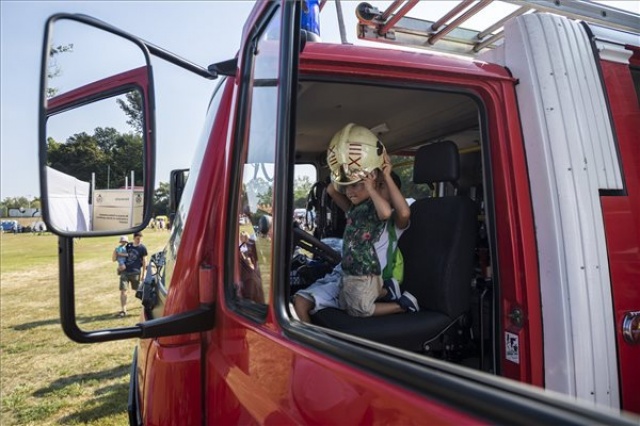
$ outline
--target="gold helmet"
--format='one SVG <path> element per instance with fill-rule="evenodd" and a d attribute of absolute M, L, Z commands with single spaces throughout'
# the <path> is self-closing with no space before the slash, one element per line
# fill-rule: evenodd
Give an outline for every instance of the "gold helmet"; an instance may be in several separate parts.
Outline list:
<path fill-rule="evenodd" d="M 327 153 L 327 162 L 331 171 L 331 181 L 338 185 L 350 185 L 358 182 L 363 178 L 365 173 L 369 173 L 376 169 L 381 167 L 383 163 L 384 146 L 374 133 L 362 126 L 353 123 L 349 123 L 335 134 L 330 143 Z"/>

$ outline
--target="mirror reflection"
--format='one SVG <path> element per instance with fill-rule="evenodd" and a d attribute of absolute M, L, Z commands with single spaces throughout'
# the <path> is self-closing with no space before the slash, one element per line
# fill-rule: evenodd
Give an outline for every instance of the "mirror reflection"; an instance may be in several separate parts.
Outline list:
<path fill-rule="evenodd" d="M 61 95 L 86 85 L 132 69 L 146 66 L 146 58 L 138 46 L 129 40 L 79 22 L 67 19 L 62 19 L 55 22 L 50 34 L 48 58 L 46 73 L 46 97 L 50 98 Z M 117 52 L 117 54 L 104 54 L 107 52 Z"/>
<path fill-rule="evenodd" d="M 46 173 L 47 185 L 48 217 L 52 225 L 59 230 L 76 232 L 87 231 L 124 231 L 142 223 L 144 208 L 144 155 L 142 131 L 142 97 L 139 91 L 133 90 L 126 93 L 87 104 L 49 117 L 47 122 Z"/>
<path fill-rule="evenodd" d="M 142 313 L 147 308 L 156 309 L 160 315 L 163 307 L 155 294 L 151 294 L 149 290 L 158 288 L 150 282 L 159 279 L 163 272 L 162 251 L 170 234 L 170 229 L 148 227 L 141 231 L 141 237 L 135 237 L 132 233 L 120 235 L 77 239 L 74 245 L 74 266 L 76 309 L 78 326 L 85 331 L 92 331 L 110 328 L 131 327 L 143 320 Z M 125 254 L 114 261 L 114 253 Z M 143 263 L 147 266 L 143 270 L 139 269 Z M 121 258 L 124 265 L 124 271 L 120 265 Z M 150 310 L 145 317 L 151 318 Z M 146 287 L 146 294 L 142 293 Z"/>

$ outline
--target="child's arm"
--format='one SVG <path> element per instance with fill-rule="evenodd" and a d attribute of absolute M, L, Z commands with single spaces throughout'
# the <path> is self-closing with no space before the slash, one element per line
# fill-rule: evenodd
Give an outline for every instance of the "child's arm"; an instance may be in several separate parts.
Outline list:
<path fill-rule="evenodd" d="M 351 203 L 347 197 L 336 189 L 335 184 L 330 183 L 327 188 L 327 192 L 335 204 L 342 210 L 346 213 L 351 207 Z"/>
<path fill-rule="evenodd" d="M 392 166 L 390 159 L 386 151 L 384 154 L 384 161 L 382 167 L 383 175 L 389 192 L 391 204 L 395 212 L 395 224 L 398 229 L 404 229 L 409 225 L 410 215 L 410 208 L 404 196 L 396 185 L 391 176 Z"/>
<path fill-rule="evenodd" d="M 377 213 L 378 218 L 383 221 L 385 221 L 391 216 L 392 212 L 391 206 L 387 200 L 381 195 L 377 189 L 377 172 L 374 171 L 366 175 L 363 180 L 367 191 L 373 203 Z"/>

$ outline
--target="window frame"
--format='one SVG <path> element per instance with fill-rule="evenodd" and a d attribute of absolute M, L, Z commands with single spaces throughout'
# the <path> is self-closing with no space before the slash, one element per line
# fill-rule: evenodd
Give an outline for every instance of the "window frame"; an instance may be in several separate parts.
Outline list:
<path fill-rule="evenodd" d="M 295 127 L 290 124 L 295 122 L 295 85 L 297 81 L 297 66 L 299 50 L 295 47 L 299 46 L 300 10 L 299 2 L 282 1 L 269 3 L 246 36 L 240 56 L 241 62 L 237 83 L 238 83 L 231 153 L 232 158 L 229 202 L 227 211 L 234 212 L 227 217 L 225 252 L 234 254 L 225 258 L 224 294 L 227 305 L 235 312 L 257 323 L 267 322 L 269 304 L 259 304 L 240 299 L 235 296 L 234 286 L 239 260 L 237 253 L 238 239 L 238 218 L 236 213 L 239 205 L 245 159 L 247 154 L 253 87 L 257 44 L 273 19 L 279 14 L 281 18 L 280 29 L 278 68 L 277 116 L 275 140 L 277 141 L 274 169 L 274 193 L 287 193 L 290 185 L 288 181 L 293 172 L 293 164 L 288 171 L 289 165 L 287 159 L 294 146 L 288 141 L 293 140 Z M 279 265 L 283 259 L 275 253 L 286 252 L 291 245 L 291 237 L 284 238 L 274 238 L 272 244 L 271 298 L 279 299 L 283 286 L 274 284 L 283 277 Z M 278 230 L 287 229 L 283 219 L 292 215 L 292 197 L 274 197 L 273 212 L 282 212 L 273 215 L 273 234 L 279 236 Z"/>

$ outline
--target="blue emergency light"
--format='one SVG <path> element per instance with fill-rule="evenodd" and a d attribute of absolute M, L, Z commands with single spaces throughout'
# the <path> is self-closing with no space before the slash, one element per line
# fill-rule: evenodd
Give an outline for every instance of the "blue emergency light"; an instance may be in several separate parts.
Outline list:
<path fill-rule="evenodd" d="M 303 0 L 302 5 L 301 28 L 320 37 L 320 13 L 319 0 Z"/>

